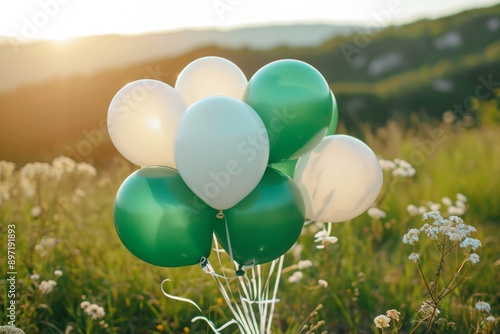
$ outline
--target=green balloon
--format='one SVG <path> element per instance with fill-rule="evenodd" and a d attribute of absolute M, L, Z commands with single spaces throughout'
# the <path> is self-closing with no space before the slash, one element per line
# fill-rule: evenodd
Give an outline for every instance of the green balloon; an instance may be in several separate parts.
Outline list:
<path fill-rule="evenodd" d="M 280 172 L 271 168 L 267 168 L 261 181 L 251 193 L 234 207 L 224 211 L 225 218 L 215 223 L 215 234 L 225 250 L 229 253 L 232 251 L 234 260 L 241 265 L 261 264 L 274 260 L 290 249 L 299 236 L 304 223 L 305 207 L 301 193 L 294 181 Z M 227 235 L 229 235 L 230 249 Z"/>
<path fill-rule="evenodd" d="M 174 267 L 191 265 L 199 263 L 202 257 L 208 257 L 211 250 L 213 234 L 213 225 L 217 211 L 205 205 L 186 185 L 177 171 L 171 168 L 159 167 L 145 167 L 131 174 L 120 187 L 115 198 L 114 211 L 114 222 L 119 237 L 127 249 L 140 259 L 151 264 L 164 267 Z"/>
<path fill-rule="evenodd" d="M 301 61 L 290 59 L 271 62 L 260 69 L 253 75 L 248 84 L 245 92 L 244 101 L 256 111 L 262 119 L 266 127 L 270 141 L 270 154 L 269 163 L 296 159 L 313 149 L 325 135 L 332 117 L 332 99 L 328 84 L 320 72 L 310 65 Z"/>
<path fill-rule="evenodd" d="M 295 167 L 297 165 L 298 159 L 293 159 L 295 160 L 286 160 L 284 161 L 271 164 L 269 166 L 283 173 L 293 179 L 294 175 Z"/>
<path fill-rule="evenodd" d="M 332 116 L 329 127 L 327 131 L 326 135 L 332 135 L 336 133 L 338 124 L 338 107 L 335 96 L 334 96 L 333 92 L 331 92 L 332 100 L 333 103 L 332 108 Z"/>

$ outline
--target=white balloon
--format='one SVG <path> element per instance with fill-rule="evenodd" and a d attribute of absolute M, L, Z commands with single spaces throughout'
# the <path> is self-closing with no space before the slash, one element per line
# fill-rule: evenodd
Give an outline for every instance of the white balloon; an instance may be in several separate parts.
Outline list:
<path fill-rule="evenodd" d="M 255 111 L 247 104 L 237 99 L 223 96 L 216 96 L 202 99 L 189 107 L 179 125 L 175 146 L 175 158 L 178 170 L 182 178 L 191 190 L 206 203 L 215 209 L 222 210 L 232 207 L 248 195 L 257 185 L 263 176 L 269 157 L 269 139 L 264 123 Z"/>
<path fill-rule="evenodd" d="M 242 100 L 248 81 L 245 75 L 237 65 L 226 59 L 219 57 L 211 56 L 200 58 L 187 65 L 180 73 L 175 84 L 175 89 L 179 92 L 186 102 L 189 105 L 206 97 L 218 95 L 234 97 Z"/>
<path fill-rule="evenodd" d="M 371 149 L 361 141 L 353 137 L 345 135 L 332 135 L 326 137 L 309 153 L 299 159 L 295 169 L 294 179 L 301 189 L 306 205 L 306 217 L 320 222 L 341 222 L 355 218 L 369 208 L 376 199 L 381 189 L 383 181 L 383 173 L 377 158 Z"/>
<path fill-rule="evenodd" d="M 117 149 L 126 159 L 139 166 L 163 165 L 176 168 L 173 152 L 176 130 L 179 122 L 187 108 L 186 104 L 175 89 L 161 81 L 149 79 L 143 79 L 129 83 L 116 93 L 109 106 L 107 122 L 109 134 L 113 143 Z"/>

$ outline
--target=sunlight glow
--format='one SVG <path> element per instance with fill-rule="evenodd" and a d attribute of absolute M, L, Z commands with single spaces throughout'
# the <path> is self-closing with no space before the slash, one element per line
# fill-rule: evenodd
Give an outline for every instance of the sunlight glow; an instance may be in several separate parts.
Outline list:
<path fill-rule="evenodd" d="M 321 23 L 363 25 L 376 13 L 388 8 L 392 2 L 401 6 L 401 14 L 394 16 L 388 24 L 402 23 L 421 18 L 447 14 L 469 8 L 491 5 L 499 0 L 445 0 L 438 2 L 431 0 L 424 0 L 417 2 L 410 2 L 406 0 L 364 0 L 360 1 L 344 0 L 312 0 L 307 2 L 302 0 L 212 0 L 208 1 L 190 0 L 129 0 L 125 1 L 115 0 L 100 1 L 96 0 L 77 1 L 73 0 L 24 0 L 22 1 L 5 1 L 0 4 L 0 36 L 13 36 L 25 40 L 48 39 L 61 40 L 81 36 L 111 34 L 139 34 L 178 29 L 229 28 L 267 24 L 304 23 Z"/>

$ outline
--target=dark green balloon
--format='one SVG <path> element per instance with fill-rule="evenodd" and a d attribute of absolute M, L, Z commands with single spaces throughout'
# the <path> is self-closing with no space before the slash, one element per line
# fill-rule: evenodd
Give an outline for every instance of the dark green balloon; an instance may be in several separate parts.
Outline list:
<path fill-rule="evenodd" d="M 287 160 L 271 164 L 269 166 L 283 173 L 293 179 L 296 165 L 297 165 L 298 159 L 293 159 L 295 160 Z"/>
<path fill-rule="evenodd" d="M 244 101 L 256 111 L 262 119 L 266 127 L 270 141 L 270 154 L 269 163 L 296 159 L 313 149 L 325 135 L 331 120 L 332 112 L 332 98 L 328 84 L 320 72 L 310 65 L 301 61 L 290 59 L 285 59 L 270 63 L 260 69 L 253 75 L 248 84 L 245 92 Z"/>
<path fill-rule="evenodd" d="M 332 135 L 336 133 L 338 125 L 338 107 L 335 96 L 334 96 L 333 92 L 331 92 L 332 100 L 333 103 L 332 108 L 332 116 L 329 127 L 327 131 L 326 135 Z"/>
<path fill-rule="evenodd" d="M 216 222 L 215 227 L 216 236 L 226 251 L 230 254 L 227 233 L 228 233 L 234 260 L 241 265 L 261 264 L 274 260 L 290 249 L 299 236 L 304 222 L 305 208 L 303 199 L 300 191 L 293 180 L 280 172 L 271 168 L 267 168 L 261 181 L 251 193 L 234 207 L 224 211 L 226 219 L 222 219 Z"/>
<path fill-rule="evenodd" d="M 121 185 L 115 198 L 114 213 L 115 226 L 120 239 L 128 250 L 140 259 L 154 265 L 166 267 L 176 267 L 197 264 L 202 257 L 208 257 L 211 250 L 213 234 L 213 225 L 217 211 L 205 205 L 186 185 L 176 170 L 166 167 L 145 167 L 131 174 Z"/>

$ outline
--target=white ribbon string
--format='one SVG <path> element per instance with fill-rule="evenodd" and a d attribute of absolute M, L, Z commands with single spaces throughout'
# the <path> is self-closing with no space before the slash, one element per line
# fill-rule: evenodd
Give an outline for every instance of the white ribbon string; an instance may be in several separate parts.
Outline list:
<path fill-rule="evenodd" d="M 200 307 L 193 301 L 187 298 L 180 297 L 171 295 L 165 292 L 163 286 L 165 282 L 172 281 L 169 279 L 165 279 L 161 284 L 161 289 L 164 295 L 169 298 L 171 299 L 180 301 L 188 303 L 193 305 L 201 312 L 199 313 L 203 313 Z"/>
<path fill-rule="evenodd" d="M 277 300 L 277 292 L 283 266 L 284 255 L 271 262 L 268 266 L 254 265 L 248 266 L 248 275 L 252 274 L 250 279 L 246 274 L 241 275 L 242 266 L 234 261 L 233 251 L 226 217 L 221 213 L 220 219 L 224 218 L 227 243 L 227 253 L 237 275 L 228 277 L 226 272 L 233 270 L 224 266 L 221 256 L 224 252 L 220 246 L 216 237 L 214 235 L 214 252 L 222 271 L 218 274 L 208 259 L 204 257 L 200 260 L 200 266 L 204 273 L 209 274 L 213 278 L 234 318 L 218 328 L 206 316 L 198 316 L 192 319 L 193 323 L 199 320 L 205 321 L 213 331 L 217 334 L 232 324 L 236 324 L 241 332 L 245 334 L 270 334 L 274 311 Z M 165 279 L 160 286 L 164 295 L 171 299 L 188 303 L 195 306 L 202 313 L 201 308 L 193 301 L 187 298 L 179 297 L 166 293 L 163 285 L 170 279 Z M 273 285 L 271 277 L 276 277 Z"/>
<path fill-rule="evenodd" d="M 194 318 L 190 321 L 193 323 L 199 320 L 204 320 L 216 334 L 220 334 L 220 331 L 233 324 L 238 324 L 236 320 L 232 319 L 222 326 L 218 328 L 216 328 L 212 321 L 203 316 L 198 316 Z"/>

